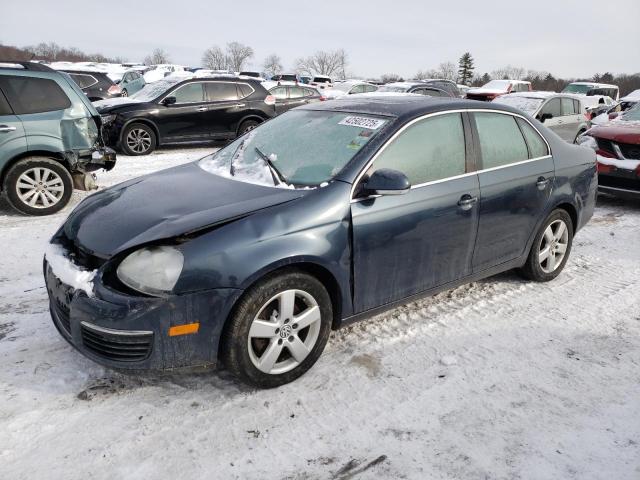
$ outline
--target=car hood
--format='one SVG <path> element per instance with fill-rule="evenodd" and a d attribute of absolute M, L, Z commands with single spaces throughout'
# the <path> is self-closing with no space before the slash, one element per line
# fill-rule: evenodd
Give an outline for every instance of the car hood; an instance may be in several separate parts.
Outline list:
<path fill-rule="evenodd" d="M 221 177 L 205 171 L 195 162 L 128 181 L 90 196 L 75 209 L 64 224 L 64 232 L 67 238 L 85 251 L 105 259 L 135 246 L 194 232 L 236 219 L 256 211 L 299 198 L 311 191 L 275 188 L 252 184 Z"/>
<path fill-rule="evenodd" d="M 640 144 L 640 121 L 625 121 L 616 119 L 614 120 L 594 127 L 590 129 L 589 134 L 596 137 L 621 143 L 634 144 Z"/>
<path fill-rule="evenodd" d="M 504 94 L 508 92 L 505 90 L 498 89 L 476 88 L 472 88 L 467 91 L 467 94 L 486 95 L 491 95 Z"/>

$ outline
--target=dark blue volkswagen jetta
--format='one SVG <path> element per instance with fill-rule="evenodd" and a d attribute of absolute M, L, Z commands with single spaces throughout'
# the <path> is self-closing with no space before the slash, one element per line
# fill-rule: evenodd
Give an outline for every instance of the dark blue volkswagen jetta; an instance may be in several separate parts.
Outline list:
<path fill-rule="evenodd" d="M 330 330 L 416 298 L 517 267 L 529 280 L 548 281 L 558 276 L 568 259 L 574 235 L 593 215 L 597 182 L 594 152 L 565 142 L 536 121 L 509 107 L 454 99 L 387 97 L 362 97 L 328 102 L 289 111 L 248 133 L 208 158 L 132 180 L 87 197 L 73 212 L 51 241 L 43 264 L 54 323 L 64 338 L 86 356 L 107 366 L 128 369 L 159 369 L 213 365 L 219 360 L 245 382 L 270 388 L 294 380 L 314 364 L 325 346 Z"/>

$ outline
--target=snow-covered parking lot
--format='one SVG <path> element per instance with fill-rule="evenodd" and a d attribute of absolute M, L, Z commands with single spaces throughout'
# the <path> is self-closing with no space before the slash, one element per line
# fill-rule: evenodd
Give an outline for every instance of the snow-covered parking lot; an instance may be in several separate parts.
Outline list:
<path fill-rule="evenodd" d="M 556 280 L 547 284 L 528 283 L 511 273 L 458 288 L 333 333 L 323 356 L 315 367 L 298 381 L 274 390 L 258 391 L 242 386 L 224 372 L 124 375 L 99 367 L 73 350 L 60 336 L 50 321 L 42 273 L 42 258 L 46 242 L 85 193 L 76 193 L 72 205 L 54 217 L 30 218 L 14 214 L 4 202 L 0 206 L 0 479 L 150 479 L 154 478 L 215 479 L 586 479 L 636 480 L 640 478 L 640 202 L 601 198 L 592 222 L 577 235 L 568 265 Z M 214 148 L 164 149 L 146 157 L 120 157 L 115 171 L 98 176 L 102 186 L 202 157 Z"/>

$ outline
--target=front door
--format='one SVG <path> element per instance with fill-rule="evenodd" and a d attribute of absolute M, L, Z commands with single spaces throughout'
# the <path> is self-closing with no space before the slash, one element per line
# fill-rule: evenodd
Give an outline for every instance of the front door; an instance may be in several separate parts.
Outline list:
<path fill-rule="evenodd" d="M 175 104 L 166 105 L 160 104 L 156 120 L 162 141 L 166 142 L 177 141 L 190 141 L 206 139 L 207 130 L 206 123 L 206 118 L 208 107 L 202 82 L 192 82 L 180 86 L 165 97 L 175 97 Z"/>
<path fill-rule="evenodd" d="M 481 160 L 479 173 L 480 191 L 480 217 L 476 245 L 473 257 L 473 269 L 475 273 L 517 258 L 526 253 L 525 249 L 546 207 L 553 187 L 554 175 L 554 164 L 545 141 L 526 120 L 509 114 L 476 112 L 472 115 L 475 123 Z"/>
<path fill-rule="evenodd" d="M 381 168 L 390 168 L 404 172 L 413 186 L 405 195 L 366 197 L 358 196 L 358 186 L 351 205 L 353 234 L 354 305 L 356 312 L 362 312 L 453 281 L 470 274 L 472 256 L 478 222 L 478 209 L 479 187 L 477 175 L 471 171 L 471 162 L 467 155 L 462 115 L 457 112 L 427 117 L 412 123 L 383 148 L 363 178 Z"/>

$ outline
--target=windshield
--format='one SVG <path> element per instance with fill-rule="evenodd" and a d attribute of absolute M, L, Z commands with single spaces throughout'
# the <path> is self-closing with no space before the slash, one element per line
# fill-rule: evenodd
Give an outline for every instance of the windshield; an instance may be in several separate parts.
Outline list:
<path fill-rule="evenodd" d="M 632 108 L 627 111 L 619 117 L 620 120 L 625 121 L 640 121 L 640 104 Z"/>
<path fill-rule="evenodd" d="M 492 89 L 507 91 L 509 87 L 511 83 L 511 82 L 507 80 L 492 80 L 481 87 L 481 88 Z"/>
<path fill-rule="evenodd" d="M 146 84 L 142 89 L 131 96 L 134 99 L 145 102 L 152 101 L 170 89 L 171 87 L 184 80 L 184 78 L 165 79 Z"/>
<path fill-rule="evenodd" d="M 344 92 L 348 92 L 357 84 L 347 83 L 340 83 L 338 84 L 334 84 L 334 88 L 335 90 L 339 90 Z"/>
<path fill-rule="evenodd" d="M 520 96 L 508 95 L 499 97 L 498 97 L 492 101 L 496 103 L 508 105 L 518 109 L 530 115 L 534 114 L 544 101 L 544 99 L 540 98 L 535 98 Z"/>
<path fill-rule="evenodd" d="M 379 117 L 339 112 L 298 110 L 285 113 L 243 136 L 211 156 L 203 158 L 198 164 L 206 171 L 223 176 L 232 176 L 239 180 L 265 185 L 290 188 L 319 186 L 335 177 L 362 147 L 366 145 L 383 127 L 389 120 Z"/>
<path fill-rule="evenodd" d="M 568 84 L 562 91 L 562 93 L 570 93 L 585 94 L 594 87 L 593 85 L 577 84 Z"/>

